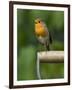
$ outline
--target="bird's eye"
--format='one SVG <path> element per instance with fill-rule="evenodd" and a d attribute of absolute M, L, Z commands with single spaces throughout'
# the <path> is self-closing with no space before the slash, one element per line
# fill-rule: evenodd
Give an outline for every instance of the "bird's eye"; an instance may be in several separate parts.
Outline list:
<path fill-rule="evenodd" d="M 39 21 L 38 21 L 39 23 L 41 22 Z"/>

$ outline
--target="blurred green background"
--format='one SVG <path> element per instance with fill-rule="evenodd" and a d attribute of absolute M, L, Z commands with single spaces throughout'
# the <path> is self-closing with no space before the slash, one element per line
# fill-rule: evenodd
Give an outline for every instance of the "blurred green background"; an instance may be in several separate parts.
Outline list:
<path fill-rule="evenodd" d="M 37 40 L 34 32 L 35 28 L 34 22 L 37 17 L 39 17 L 44 21 L 52 35 L 53 40 L 53 44 L 51 46 L 51 50 L 64 50 L 64 12 L 62 11 L 56 11 L 40 10 L 33 10 L 21 9 L 17 9 L 17 79 L 20 80 L 37 80 L 38 78 L 37 79 L 36 64 L 36 54 L 38 51 L 45 50 L 44 48 Z M 44 79 L 63 78 L 64 76 L 64 64 L 62 63 L 40 63 L 40 68 L 41 78 Z"/>

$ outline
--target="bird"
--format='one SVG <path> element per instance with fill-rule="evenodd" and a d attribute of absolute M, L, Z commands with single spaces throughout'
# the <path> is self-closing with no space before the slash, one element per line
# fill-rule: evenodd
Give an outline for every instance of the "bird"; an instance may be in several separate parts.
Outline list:
<path fill-rule="evenodd" d="M 49 51 L 50 49 L 50 44 L 52 44 L 52 38 L 51 34 L 48 29 L 46 25 L 43 20 L 39 19 L 41 18 L 36 18 L 35 21 L 35 35 L 38 41 L 43 45 L 44 45 L 45 49 Z"/>

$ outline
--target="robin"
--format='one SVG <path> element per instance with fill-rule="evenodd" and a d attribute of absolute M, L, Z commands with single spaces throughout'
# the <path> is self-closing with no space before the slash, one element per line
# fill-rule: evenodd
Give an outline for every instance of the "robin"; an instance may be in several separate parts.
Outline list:
<path fill-rule="evenodd" d="M 47 27 L 46 28 L 46 24 L 39 18 L 38 17 L 35 21 L 35 33 L 37 38 L 39 42 L 45 46 L 46 50 L 50 50 L 50 45 L 52 42 L 52 38 L 50 33 Z"/>

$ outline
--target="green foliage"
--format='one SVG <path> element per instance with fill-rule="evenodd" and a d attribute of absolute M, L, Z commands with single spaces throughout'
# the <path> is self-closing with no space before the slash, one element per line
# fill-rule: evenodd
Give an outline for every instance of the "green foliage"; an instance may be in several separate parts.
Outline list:
<path fill-rule="evenodd" d="M 24 80 L 35 79 L 36 78 L 35 74 L 36 76 L 35 71 L 35 65 L 36 67 L 35 60 L 35 48 L 32 46 L 28 46 L 30 47 L 25 47 L 21 49 L 20 54 L 18 60 L 18 80 Z"/>
<path fill-rule="evenodd" d="M 41 63 L 41 68 L 40 66 L 41 70 L 40 68 L 41 73 L 41 77 L 42 79 L 46 79 L 50 78 L 48 79 L 60 78 L 64 78 L 64 71 L 63 67 L 64 69 L 64 64 L 62 63 L 63 64 L 59 63 L 61 64 L 57 63 Z"/>
<path fill-rule="evenodd" d="M 36 52 L 38 51 L 45 50 L 43 46 L 39 44 L 39 43 L 36 38 L 34 31 L 34 20 L 38 17 L 40 17 L 46 24 L 46 25 L 51 33 L 52 35 L 53 40 L 53 44 L 51 46 L 51 50 L 64 50 L 64 12 L 62 11 L 54 11 L 38 10 L 32 10 L 18 9 L 17 12 L 17 54 L 18 52 L 17 61 L 17 76 L 18 74 L 17 79 L 20 80 L 33 80 L 37 79 L 36 68 Z M 41 63 L 41 75 L 43 79 L 52 78 L 60 78 L 64 77 L 64 64 L 55 64 Z"/>

